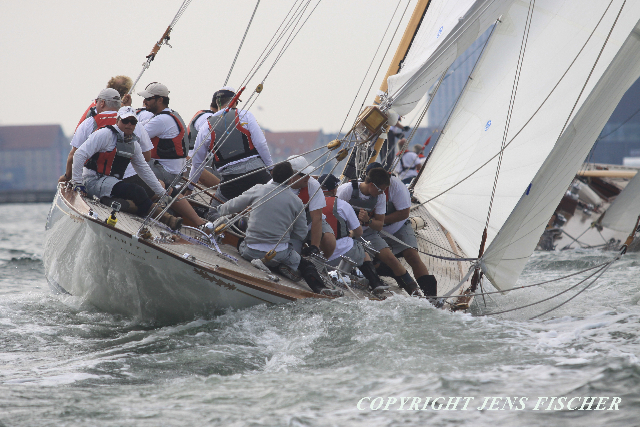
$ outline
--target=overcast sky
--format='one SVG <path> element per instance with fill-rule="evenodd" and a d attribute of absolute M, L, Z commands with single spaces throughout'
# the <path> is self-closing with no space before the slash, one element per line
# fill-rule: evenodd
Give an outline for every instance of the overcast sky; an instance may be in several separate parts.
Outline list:
<path fill-rule="evenodd" d="M 0 105 L 0 125 L 31 124 L 61 124 L 67 136 L 72 134 L 79 117 L 111 76 L 122 74 L 135 78 L 140 72 L 146 56 L 174 17 L 183 0 L 96 1 L 92 0 L 67 0 L 45 1 L 3 0 L 0 4 L 0 57 L 2 61 L 0 84 L 3 101 Z M 309 130 L 338 131 L 342 124 L 398 2 L 394 0 L 323 0 L 266 80 L 264 90 L 251 109 L 262 126 L 273 131 Z M 208 107 L 213 92 L 222 87 L 257 0 L 193 0 L 174 28 L 170 42 L 173 48 L 163 47 L 137 86 L 140 91 L 150 82 L 158 81 L 168 85 L 172 105 L 187 121 L 197 110 Z M 262 0 L 229 82 L 232 87 L 240 86 L 295 0 Z M 400 0 L 400 7 L 364 86 L 364 92 L 373 84 L 367 103 L 373 99 L 417 0 Z M 373 76 L 407 5 L 406 13 L 375 82 Z M 266 74 L 275 55 L 267 61 L 247 87 L 251 91 Z M 141 97 L 134 95 L 134 106 L 141 106 Z M 362 94 L 355 105 L 361 105 Z"/>

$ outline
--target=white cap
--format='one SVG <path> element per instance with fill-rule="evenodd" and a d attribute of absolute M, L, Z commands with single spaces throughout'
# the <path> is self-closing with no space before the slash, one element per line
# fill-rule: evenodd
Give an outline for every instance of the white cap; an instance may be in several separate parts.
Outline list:
<path fill-rule="evenodd" d="M 100 99 L 108 101 L 109 100 L 121 101 L 121 99 L 120 95 L 117 90 L 110 88 L 106 88 L 102 90 L 101 90 L 99 94 L 96 99 Z"/>
<path fill-rule="evenodd" d="M 290 156 L 287 160 L 291 165 L 294 172 L 300 174 L 309 174 L 313 172 L 314 168 L 310 166 L 307 160 L 302 156 Z"/>
<path fill-rule="evenodd" d="M 145 98 L 150 98 L 156 96 L 169 97 L 169 92 L 168 87 L 160 83 L 155 82 L 149 84 L 142 92 L 138 92 L 138 96 L 139 95 Z"/>
<path fill-rule="evenodd" d="M 124 106 L 126 107 L 122 107 L 118 110 L 117 117 L 123 119 L 128 117 L 132 117 L 136 118 L 135 110 L 132 107 L 128 106 Z"/>

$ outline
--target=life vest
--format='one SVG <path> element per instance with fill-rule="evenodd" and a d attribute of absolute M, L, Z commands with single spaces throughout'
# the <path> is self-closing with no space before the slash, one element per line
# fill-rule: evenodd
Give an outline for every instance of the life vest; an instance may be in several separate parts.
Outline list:
<path fill-rule="evenodd" d="M 392 186 L 390 186 L 385 189 L 384 193 L 386 197 L 386 213 L 387 215 L 397 211 L 395 210 L 397 210 L 394 204 L 390 200 L 389 191 L 391 187 Z"/>
<path fill-rule="evenodd" d="M 103 112 L 93 116 L 94 122 L 94 127 L 92 132 L 98 130 L 107 126 L 112 126 L 116 125 L 117 121 L 117 112 Z"/>
<path fill-rule="evenodd" d="M 197 138 L 198 133 L 198 129 L 196 129 L 195 124 L 198 119 L 204 114 L 208 113 L 215 114 L 215 112 L 211 110 L 199 110 L 193 117 L 189 123 L 188 130 L 189 151 L 195 149 L 195 142 Z"/>
<path fill-rule="evenodd" d="M 138 116 L 141 112 L 145 111 L 149 111 L 146 108 L 142 107 L 141 108 L 137 108 L 135 111 L 136 116 Z"/>
<path fill-rule="evenodd" d="M 139 141 L 138 136 L 132 135 L 131 141 L 125 142 L 121 134 L 111 125 L 106 126 L 116 137 L 116 146 L 112 151 L 96 153 L 85 162 L 84 167 L 93 170 L 102 175 L 108 175 L 120 179 L 124 176 L 125 171 L 130 163 L 135 151 L 135 146 L 134 141 Z"/>
<path fill-rule="evenodd" d="M 228 112 L 223 112 L 222 115 L 212 116 L 207 119 L 211 130 L 211 140 L 209 150 L 214 153 L 214 166 L 219 168 L 231 162 L 259 154 L 253 144 L 250 132 L 241 126 L 237 109 L 232 109 Z M 233 123 L 228 119 L 226 115 L 233 110 Z"/>
<path fill-rule="evenodd" d="M 354 209 L 357 215 L 360 209 L 365 209 L 369 213 L 373 212 L 378 200 L 379 195 L 374 196 L 370 196 L 369 199 L 362 199 L 358 196 L 360 196 L 359 184 L 358 180 L 351 180 L 352 190 L 352 194 L 350 199 L 348 202 Z"/>
<path fill-rule="evenodd" d="M 82 122 L 88 118 L 95 116 L 97 113 L 95 100 L 94 100 L 82 116 L 76 127 L 76 130 Z"/>
<path fill-rule="evenodd" d="M 307 224 L 311 224 L 312 221 L 309 208 L 307 204 L 308 203 L 310 198 L 309 195 L 308 185 L 299 190 L 298 196 L 301 200 L 305 206 L 305 210 L 307 222 Z"/>
<path fill-rule="evenodd" d="M 322 211 L 326 218 L 327 223 L 328 223 L 334 232 L 336 240 L 348 236 L 349 230 L 347 225 L 347 221 L 341 217 L 338 211 L 338 198 L 326 196 L 325 198 L 326 202 L 326 206 L 322 210 Z"/>
<path fill-rule="evenodd" d="M 163 114 L 169 115 L 176 123 L 179 131 L 178 135 L 172 138 L 162 138 L 158 137 L 150 138 L 153 144 L 153 148 L 151 151 L 151 159 L 173 159 L 186 158 L 188 153 L 188 145 L 184 122 L 177 112 L 162 111 L 155 116 Z"/>

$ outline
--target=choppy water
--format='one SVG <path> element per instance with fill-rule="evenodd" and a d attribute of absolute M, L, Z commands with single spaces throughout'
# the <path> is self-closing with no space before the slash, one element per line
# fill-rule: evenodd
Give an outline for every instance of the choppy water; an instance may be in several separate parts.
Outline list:
<path fill-rule="evenodd" d="M 232 426 L 370 426 L 423 425 L 640 426 L 640 273 L 640 255 L 630 253 L 613 265 L 599 281 L 573 301 L 539 320 L 526 320 L 576 293 L 571 291 L 560 300 L 495 317 L 482 317 L 436 310 L 424 301 L 399 297 L 382 302 L 339 300 L 331 302 L 306 302 L 228 312 L 218 317 L 163 327 L 136 324 L 134 320 L 105 314 L 75 298 L 51 295 L 44 277 L 41 252 L 47 205 L 0 205 L 0 426 L 162 426 L 211 425 Z M 519 284 L 533 283 L 568 274 L 610 259 L 614 254 L 591 251 L 535 254 Z M 539 300 L 573 284 L 575 280 L 488 298 L 486 311 L 515 307 Z M 621 399 L 617 410 L 545 410 L 551 398 L 534 410 L 538 397 L 585 397 L 609 397 L 603 407 L 609 409 L 614 397 Z M 463 412 L 463 399 L 454 410 L 434 410 L 449 397 L 474 397 Z M 524 410 L 509 409 L 506 397 L 527 397 Z M 487 396 L 502 397 L 494 406 L 505 410 L 478 410 Z M 426 398 L 444 397 L 434 406 L 423 407 Z M 398 399 L 384 411 L 390 397 Z"/>

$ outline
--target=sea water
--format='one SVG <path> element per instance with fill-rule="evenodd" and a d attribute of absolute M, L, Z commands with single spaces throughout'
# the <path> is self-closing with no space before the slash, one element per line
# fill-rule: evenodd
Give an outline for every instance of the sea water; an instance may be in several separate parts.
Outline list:
<path fill-rule="evenodd" d="M 640 256 L 631 252 L 612 264 L 600 279 L 563 306 L 537 319 L 529 319 L 572 297 L 589 282 L 544 303 L 491 317 L 482 314 L 523 306 L 547 298 L 578 283 L 586 274 L 553 283 L 475 299 L 473 313 L 451 313 L 436 309 L 424 300 L 399 296 L 378 302 L 344 298 L 332 301 L 307 301 L 275 306 L 262 305 L 169 326 L 142 324 L 133 319 L 104 313 L 79 298 L 51 294 L 43 274 L 42 253 L 47 205 L 0 205 L 0 426 L 181 426 L 204 425 L 235 426 L 513 426 L 640 426 Z M 532 284 L 574 273 L 613 259 L 617 253 L 596 251 L 535 253 L 517 285 Z"/>

